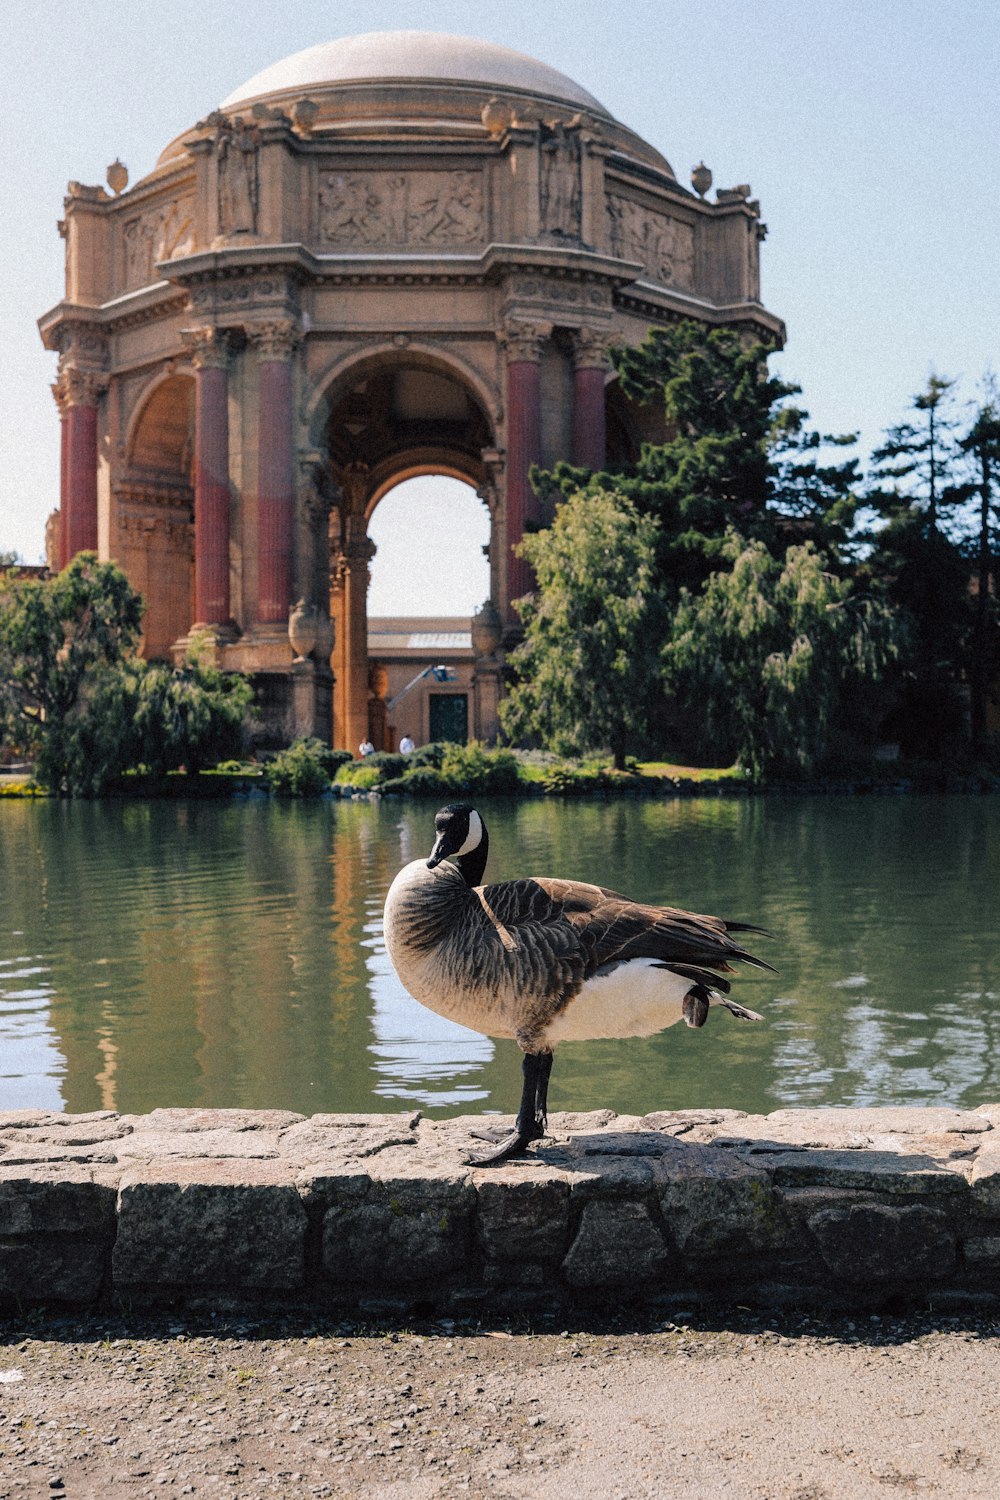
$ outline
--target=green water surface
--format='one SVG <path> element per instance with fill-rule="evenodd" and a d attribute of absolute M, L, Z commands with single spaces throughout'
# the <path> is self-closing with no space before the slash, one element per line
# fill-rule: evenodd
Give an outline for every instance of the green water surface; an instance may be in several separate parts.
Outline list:
<path fill-rule="evenodd" d="M 513 1110 L 520 1093 L 520 1057 L 513 1043 L 493 1042 L 426 1012 L 404 993 L 388 964 L 380 931 L 383 896 L 398 866 L 430 851 L 434 807 L 411 802 L 287 804 L 254 800 L 212 803 L 4 802 L 0 812 L 0 1107 L 145 1112 L 159 1106 L 282 1107 L 300 1111 Z M 735 800 L 483 803 L 492 842 L 489 878 L 555 873 L 595 881 L 638 897 L 760 923 L 776 934 L 759 948 L 780 972 L 741 979 L 736 995 L 768 1017 L 765 1026 L 742 1023 L 717 1010 L 701 1032 L 677 1027 L 653 1039 L 564 1045 L 558 1051 L 549 1095 L 552 1109 L 610 1107 L 627 1113 L 715 1104 L 761 1112 L 785 1105 L 983 1103 L 1000 1097 L 1000 799 L 968 797 L 802 797 Z"/>

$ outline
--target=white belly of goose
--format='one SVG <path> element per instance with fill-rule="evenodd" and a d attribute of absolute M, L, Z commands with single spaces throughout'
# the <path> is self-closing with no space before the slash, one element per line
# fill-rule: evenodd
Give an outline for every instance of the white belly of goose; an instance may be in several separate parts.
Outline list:
<path fill-rule="evenodd" d="M 650 1036 L 682 1020 L 682 1002 L 691 987 L 691 980 L 673 973 L 652 959 L 639 958 L 614 965 L 585 981 L 577 994 L 545 1028 L 543 1041 L 550 1046 L 566 1041 Z"/>

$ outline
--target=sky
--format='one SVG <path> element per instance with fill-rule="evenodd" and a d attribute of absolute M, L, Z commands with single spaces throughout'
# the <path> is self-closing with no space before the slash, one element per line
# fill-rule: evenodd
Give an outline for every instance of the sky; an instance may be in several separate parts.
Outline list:
<path fill-rule="evenodd" d="M 859 431 L 863 458 L 933 371 L 957 378 L 967 400 L 986 370 L 1000 366 L 1000 106 L 1000 6 L 989 0 L 707 0 L 495 0 L 493 5 L 452 0 L 179 0 L 1 0 L 0 94 L 10 123 L 0 134 L 0 548 L 41 560 L 44 523 L 58 496 L 58 419 L 50 388 L 57 363 L 38 340 L 36 319 L 62 296 L 62 244 L 56 228 L 68 179 L 100 184 L 109 163 L 120 156 L 135 182 L 151 168 L 163 146 L 253 74 L 281 57 L 338 36 L 378 30 L 423 29 L 477 36 L 535 56 L 574 79 L 666 156 L 685 185 L 695 162 L 706 161 L 719 188 L 749 181 L 769 231 L 762 252 L 762 299 L 787 323 L 788 343 L 773 368 L 803 387 L 802 402 L 825 432 Z M 412 543 L 450 531 L 468 559 L 470 597 L 481 603 L 480 503 L 444 485 L 421 509 Z M 411 546 L 395 573 L 376 556 L 377 612 L 438 613 L 443 590 L 433 585 L 433 553 L 418 567 Z M 429 602 L 416 607 L 406 582 L 425 578 Z"/>

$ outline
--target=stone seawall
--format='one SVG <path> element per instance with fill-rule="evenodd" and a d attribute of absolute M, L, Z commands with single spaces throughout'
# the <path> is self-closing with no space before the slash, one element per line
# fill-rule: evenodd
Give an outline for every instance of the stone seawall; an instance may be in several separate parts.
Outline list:
<path fill-rule="evenodd" d="M 524 1159 L 491 1169 L 462 1166 L 473 1120 L 426 1121 L 416 1114 L 303 1116 L 283 1111 L 161 1109 L 144 1116 L 104 1113 L 70 1116 L 28 1110 L 0 1114 L 0 1305 L 8 1312 L 31 1306 L 343 1307 L 362 1312 L 495 1309 L 679 1301 L 869 1309 L 904 1304 L 1000 1304 L 1000 1104 L 969 1111 L 940 1108 L 785 1110 L 758 1117 L 731 1110 L 686 1110 L 624 1118 L 607 1111 L 552 1116 L 549 1136 Z"/>

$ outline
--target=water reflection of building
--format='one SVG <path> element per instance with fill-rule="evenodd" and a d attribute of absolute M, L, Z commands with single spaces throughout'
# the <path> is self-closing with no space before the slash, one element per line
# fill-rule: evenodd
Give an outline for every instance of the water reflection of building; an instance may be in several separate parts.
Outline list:
<path fill-rule="evenodd" d="M 66 240 L 66 294 L 41 320 L 42 339 L 60 358 L 54 389 L 62 427 L 62 497 L 52 542 L 60 564 L 84 547 L 118 559 L 147 600 L 145 651 L 152 656 L 178 654 L 195 624 L 211 632 L 222 665 L 252 672 L 274 734 L 313 733 L 354 749 L 369 733 L 368 524 L 376 505 L 400 480 L 423 474 L 449 475 L 471 485 L 490 512 L 490 605 L 500 630 L 499 651 L 479 652 L 473 630 L 476 688 L 467 695 L 471 729 L 492 735 L 503 651 L 519 630 L 511 601 L 527 592 L 531 578 L 511 547 L 546 516 L 528 471 L 566 459 L 589 468 L 630 457 L 661 430 L 657 414 L 627 401 L 610 374 L 607 348 L 683 316 L 781 340 L 783 326 L 759 302 L 760 208 L 744 185 L 707 197 L 711 174 L 696 171 L 689 191 L 664 157 L 560 71 L 491 43 L 418 32 L 340 39 L 281 61 L 248 82 L 165 148 L 153 171 L 133 186 L 117 161 L 105 187 L 70 182 L 61 228 Z"/>

